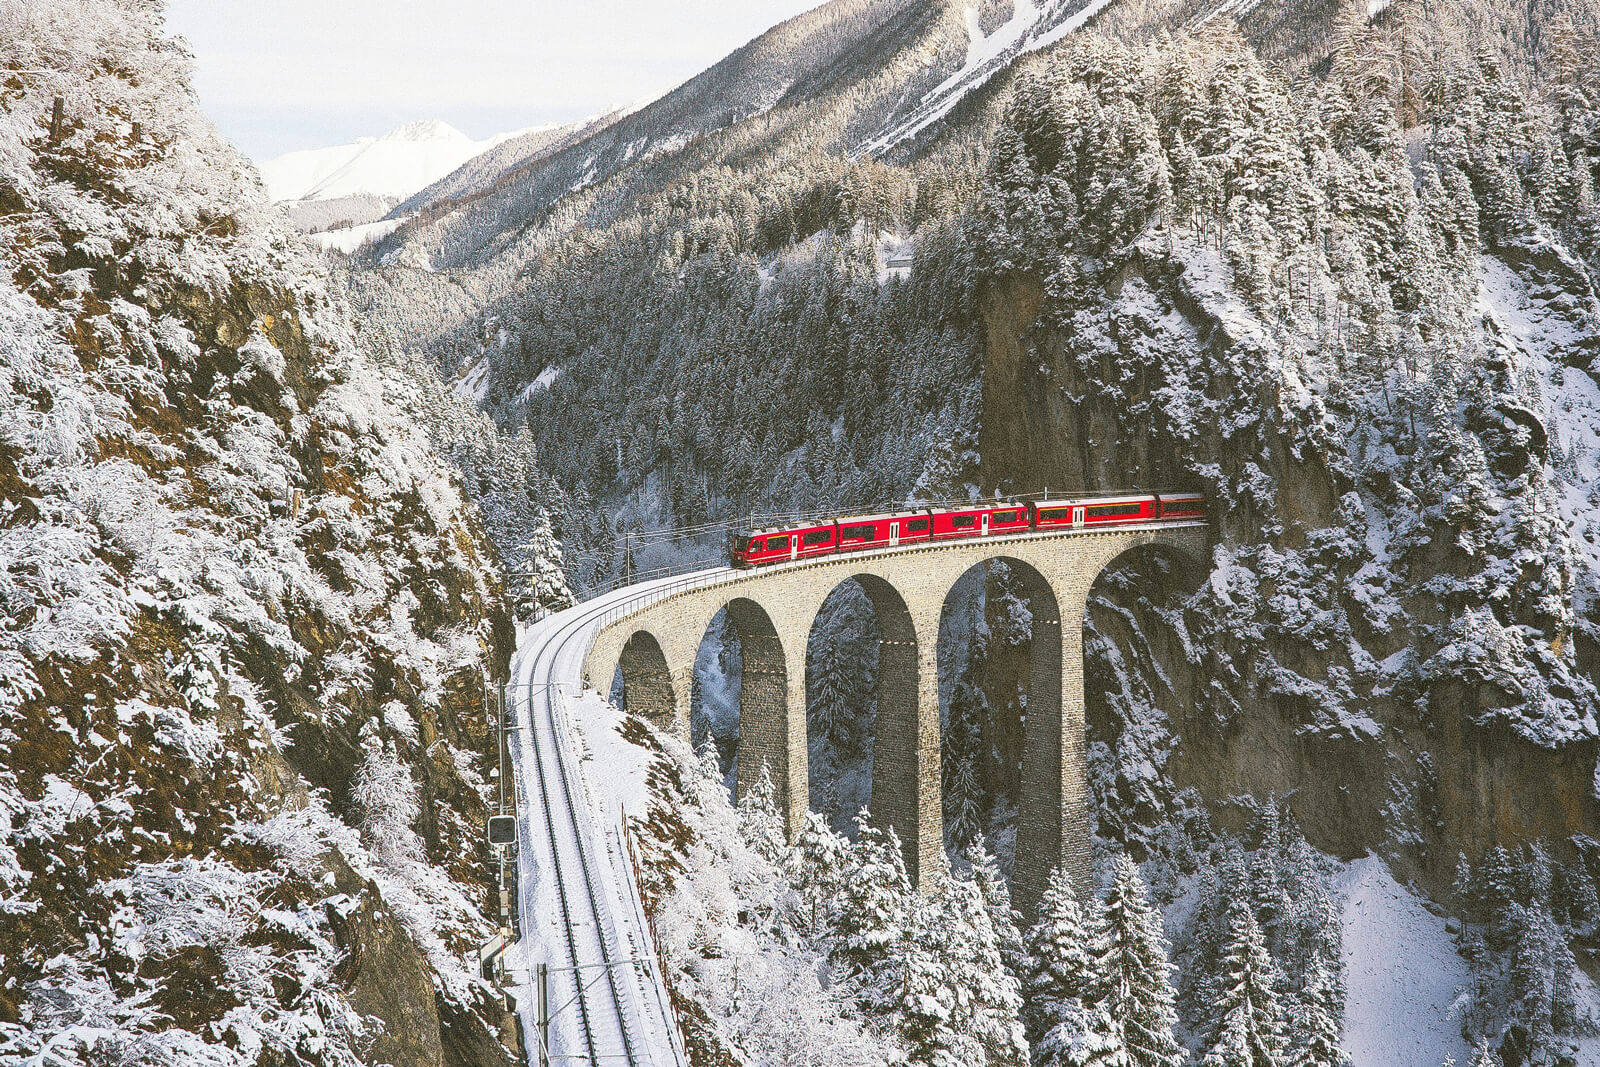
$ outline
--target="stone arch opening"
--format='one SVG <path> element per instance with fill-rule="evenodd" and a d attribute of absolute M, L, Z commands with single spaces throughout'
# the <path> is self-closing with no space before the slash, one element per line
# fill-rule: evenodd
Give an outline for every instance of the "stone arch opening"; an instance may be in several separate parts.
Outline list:
<path fill-rule="evenodd" d="M 882 632 L 872 601 L 859 582 L 849 578 L 832 588 L 811 623 L 806 640 L 805 687 L 807 709 L 808 795 L 810 809 L 825 815 L 835 830 L 853 837 L 855 814 L 871 803 L 871 781 L 878 703 L 878 685 Z"/>
<path fill-rule="evenodd" d="M 740 597 L 727 601 L 708 624 L 697 651 L 691 693 L 690 740 L 715 742 L 727 779 L 741 798 L 758 779 L 764 766 L 771 777 L 781 811 L 789 802 L 789 777 L 797 758 L 790 741 L 803 745 L 803 721 L 798 730 L 791 727 L 785 651 L 773 621 L 765 609 L 753 600 Z M 803 748 L 798 757 L 800 782 L 804 781 Z"/>
<path fill-rule="evenodd" d="M 860 592 L 839 594 L 863 598 L 875 625 L 876 655 L 873 690 L 875 714 L 870 730 L 871 752 L 867 806 L 873 825 L 894 830 L 900 839 L 911 881 L 919 886 L 931 872 L 927 869 L 937 858 L 939 782 L 931 771 L 928 754 L 935 750 L 937 731 L 931 694 L 923 693 L 921 659 L 916 626 L 904 596 L 888 580 L 862 572 L 837 585 L 830 598 L 848 584 Z M 808 653 L 818 634 L 815 619 L 808 640 Z M 840 813 L 846 818 L 853 818 L 855 811 Z"/>
<path fill-rule="evenodd" d="M 1025 798 L 1048 786 L 1048 765 L 1059 766 L 1060 748 L 1050 737 L 1059 737 L 1062 690 L 1061 614 L 1056 592 L 1042 573 L 1024 561 L 1003 555 L 970 567 L 947 591 L 941 612 L 938 657 L 942 822 L 945 848 L 957 863 L 981 833 L 1007 875 L 1014 874 L 1016 856 L 1029 846 L 1023 839 Z M 1044 731 L 1042 744 L 1034 744 L 1033 733 Z"/>
<path fill-rule="evenodd" d="M 613 679 L 612 699 L 627 711 L 637 714 L 664 731 L 671 733 L 676 717 L 676 701 L 670 670 L 660 643 L 653 634 L 641 629 L 632 634 L 623 647 Z"/>
<path fill-rule="evenodd" d="M 698 644 L 690 678 L 689 738 L 697 753 L 709 744 L 715 749 L 724 780 L 731 793 L 735 785 L 739 736 L 740 692 L 742 677 L 742 657 L 738 631 L 733 625 L 726 610 L 719 610 L 706 627 Z"/>
<path fill-rule="evenodd" d="M 1149 542 L 1132 546 L 1108 562 L 1088 588 L 1082 625 L 1084 713 L 1087 737 L 1096 754 L 1090 783 L 1103 831 L 1137 843 L 1136 825 L 1149 825 L 1171 807 L 1176 787 L 1169 763 L 1179 754 L 1177 739 L 1196 732 L 1188 728 L 1195 717 L 1210 718 L 1206 710 L 1215 698 L 1201 682 L 1204 671 L 1195 669 L 1195 660 L 1227 654 L 1187 632 L 1183 609 L 1210 572 L 1205 560 L 1171 543 Z M 1202 757 L 1214 772 L 1213 758 Z"/>

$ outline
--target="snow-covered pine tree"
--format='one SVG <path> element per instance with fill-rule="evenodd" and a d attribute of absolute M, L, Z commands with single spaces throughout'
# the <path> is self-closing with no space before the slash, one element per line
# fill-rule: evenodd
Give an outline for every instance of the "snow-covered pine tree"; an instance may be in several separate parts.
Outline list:
<path fill-rule="evenodd" d="M 1008 972 L 1021 981 L 1026 973 L 1028 956 L 1019 925 L 1020 916 L 1013 907 L 1008 886 L 984 835 L 980 832 L 974 838 L 966 854 L 971 867 L 972 876 L 982 895 L 995 935 L 1001 958 Z"/>
<path fill-rule="evenodd" d="M 1470 1067 L 1502 1067 L 1502 1061 L 1499 1055 L 1491 1047 L 1487 1038 L 1480 1038 L 1474 1048 Z"/>
<path fill-rule="evenodd" d="M 790 852 L 781 817 L 776 809 L 775 790 L 768 766 L 764 764 L 756 782 L 748 789 L 738 805 L 741 831 L 747 844 L 758 856 L 782 870 Z"/>
<path fill-rule="evenodd" d="M 1260 928 L 1247 903 L 1237 899 L 1230 910 L 1230 938 L 1219 975 L 1213 987 L 1216 998 L 1216 1025 L 1208 1041 L 1201 1067 L 1283 1067 L 1285 1059 L 1281 1010 L 1274 989 L 1273 965 Z"/>
<path fill-rule="evenodd" d="M 917 898 L 908 878 L 899 839 L 892 829 L 886 832 L 871 826 L 864 811 L 857 817 L 858 837 L 847 851 L 836 894 L 832 956 L 841 967 L 859 1006 L 870 1015 L 883 1015 L 898 1007 L 898 991 L 906 961 L 906 944 Z"/>
<path fill-rule="evenodd" d="M 1094 971 L 1096 961 L 1089 951 L 1091 931 L 1075 893 L 1070 875 L 1060 866 L 1053 871 L 1038 909 L 1037 919 L 1026 934 L 1027 962 L 1023 980 L 1024 1000 L 1023 1019 L 1028 1037 L 1036 1042 L 1061 1023 L 1084 1020 L 1084 1007 L 1098 985 Z"/>
<path fill-rule="evenodd" d="M 955 876 L 944 880 L 935 892 L 918 898 L 905 950 L 907 979 L 900 992 L 902 1030 L 909 1047 L 923 1050 L 913 1056 L 913 1062 L 1020 1066 L 1027 1061 L 1027 1045 L 1019 1018 L 1022 1001 L 1019 983 L 1004 967 L 982 893 L 971 877 Z"/>
<path fill-rule="evenodd" d="M 1069 1012 L 1033 1046 L 1031 1067 L 1134 1067 L 1135 1062 L 1127 1050 L 1123 1026 L 1103 1008 L 1086 1008 L 1074 1001 Z"/>
<path fill-rule="evenodd" d="M 851 865 L 851 845 L 844 837 L 833 830 L 825 816 L 816 812 L 808 812 L 790 856 L 795 886 L 806 909 L 800 919 L 810 937 L 818 939 L 831 930 L 831 919 L 845 881 L 847 868 Z"/>
<path fill-rule="evenodd" d="M 1122 853 L 1115 862 L 1112 882 L 1105 900 L 1102 922 L 1091 947 L 1102 995 L 1100 1003 L 1124 1029 L 1128 1051 L 1136 1067 L 1177 1067 L 1187 1061 L 1187 1052 L 1173 1035 L 1177 1020 L 1166 941 L 1160 915 L 1149 903 L 1146 886 L 1131 858 Z"/>
<path fill-rule="evenodd" d="M 1340 1016 L 1336 1009 L 1342 1002 L 1342 993 L 1335 988 L 1335 977 L 1319 959 L 1309 966 L 1304 987 L 1288 1022 L 1289 1067 L 1348 1067 L 1350 1058 L 1340 1045 L 1341 1029 Z"/>

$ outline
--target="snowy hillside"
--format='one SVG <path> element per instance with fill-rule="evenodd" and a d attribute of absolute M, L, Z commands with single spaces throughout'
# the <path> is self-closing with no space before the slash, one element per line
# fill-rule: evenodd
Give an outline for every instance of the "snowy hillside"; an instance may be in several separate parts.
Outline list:
<path fill-rule="evenodd" d="M 0 3 L 0 672 L 0 1064 L 325 1067 L 510 1067 L 515 1022 L 477 968 L 476 948 L 493 935 L 492 868 L 482 829 L 492 791 L 484 676 L 505 662 L 512 634 L 492 553 L 478 516 L 422 430 L 430 383 L 373 361 L 316 254 L 286 230 L 244 162 L 196 109 L 185 48 L 163 37 L 159 6 L 99 0 Z"/>

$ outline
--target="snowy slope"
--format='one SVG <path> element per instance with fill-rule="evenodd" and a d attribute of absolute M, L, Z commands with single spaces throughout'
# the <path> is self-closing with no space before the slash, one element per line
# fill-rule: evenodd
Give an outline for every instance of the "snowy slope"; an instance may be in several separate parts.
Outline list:
<path fill-rule="evenodd" d="M 1456 951 L 1443 919 L 1428 911 L 1421 899 L 1396 882 L 1381 859 L 1369 856 L 1349 864 L 1334 891 L 1343 898 L 1344 946 L 1348 993 L 1344 1024 L 1345 1044 L 1356 1064 L 1382 1064 L 1388 1067 L 1436 1067 L 1450 1054 L 1460 1063 L 1468 1062 L 1471 1054 L 1460 1035 L 1461 1020 L 1451 1008 L 1470 979 L 1467 964 Z"/>
<path fill-rule="evenodd" d="M 867 153 L 880 153 L 919 133 L 948 114 L 969 93 L 978 88 L 1022 54 L 1052 45 L 1081 27 L 1110 4 L 1111 0 L 1015 0 L 1012 17 L 987 36 L 982 33 L 977 7 L 967 7 L 968 50 L 964 64 L 925 95 L 909 113 L 901 115 L 862 148 Z"/>
<path fill-rule="evenodd" d="M 511 138 L 536 131 L 526 130 L 511 132 L 476 141 L 442 121 L 427 120 L 410 123 L 375 138 L 361 138 L 350 144 L 288 153 L 260 164 L 261 177 L 274 201 L 326 200 L 365 195 L 401 201 L 452 173 L 469 160 Z"/>

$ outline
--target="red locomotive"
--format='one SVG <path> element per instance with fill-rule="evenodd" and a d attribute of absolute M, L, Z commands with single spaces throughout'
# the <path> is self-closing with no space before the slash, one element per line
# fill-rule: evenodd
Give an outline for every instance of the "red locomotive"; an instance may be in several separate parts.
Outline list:
<path fill-rule="evenodd" d="M 744 568 L 834 554 L 969 537 L 1002 536 L 1038 531 L 1205 519 L 1207 502 L 1202 494 L 1164 494 L 981 504 L 949 509 L 925 509 L 843 517 L 807 525 L 730 533 L 729 556 L 732 566 Z"/>

